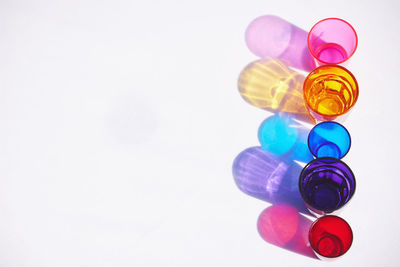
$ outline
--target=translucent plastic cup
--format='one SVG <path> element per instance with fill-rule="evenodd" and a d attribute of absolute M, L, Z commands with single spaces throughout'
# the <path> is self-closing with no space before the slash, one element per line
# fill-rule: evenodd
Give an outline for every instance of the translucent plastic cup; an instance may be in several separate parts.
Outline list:
<path fill-rule="evenodd" d="M 350 58 L 354 53 L 357 47 L 358 41 L 357 35 L 353 27 L 347 22 L 341 19 L 335 18 L 327 18 L 316 23 L 309 32 L 307 40 L 310 53 L 320 64 L 339 64 L 344 62 Z"/>
<path fill-rule="evenodd" d="M 350 148 L 351 144 L 351 140 L 350 135 L 346 128 L 342 125 L 336 122 L 327 121 L 318 124 L 311 130 L 308 136 L 308 146 L 312 154 L 316 157 L 333 157 L 339 159 L 343 158 L 348 152 Z"/>
<path fill-rule="evenodd" d="M 356 186 L 356 183 L 354 175 L 350 168 L 343 162 L 337 159 L 328 157 L 321 158 L 318 158 L 308 163 L 303 169 L 299 178 L 299 190 L 306 205 L 310 212 L 317 216 L 329 214 L 338 210 L 348 203 L 354 194 Z"/>
<path fill-rule="evenodd" d="M 338 117 L 348 112 L 354 105 L 358 99 L 359 91 L 358 84 L 354 76 L 350 71 L 343 67 L 338 65 L 323 65 L 313 70 L 305 79 L 303 87 L 303 95 L 306 105 L 309 110 L 311 115 L 318 121 L 334 120 Z"/>
<path fill-rule="evenodd" d="M 322 259 L 336 258 L 341 256 L 347 252 L 350 248 L 352 244 L 353 239 L 353 235 L 352 230 L 349 224 L 343 219 L 339 217 L 331 215 L 329 215 L 320 218 L 314 222 L 310 228 L 309 233 L 309 240 L 311 247 L 319 258 Z"/>

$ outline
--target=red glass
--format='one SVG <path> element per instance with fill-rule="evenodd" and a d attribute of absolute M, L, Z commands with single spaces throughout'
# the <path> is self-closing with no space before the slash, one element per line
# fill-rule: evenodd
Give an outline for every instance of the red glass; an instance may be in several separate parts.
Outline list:
<path fill-rule="evenodd" d="M 322 258 L 335 258 L 340 256 L 346 253 L 351 246 L 353 239 L 353 234 L 350 225 L 343 219 L 337 216 L 329 215 L 320 218 L 314 222 L 310 229 L 309 234 L 309 239 L 311 246 L 318 256 L 322 256 Z"/>

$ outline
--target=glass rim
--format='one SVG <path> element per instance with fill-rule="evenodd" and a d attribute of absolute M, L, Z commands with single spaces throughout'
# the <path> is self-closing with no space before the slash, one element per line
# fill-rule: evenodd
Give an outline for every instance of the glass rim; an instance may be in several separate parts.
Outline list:
<path fill-rule="evenodd" d="M 351 200 L 354 195 L 356 191 L 356 179 L 354 174 L 350 167 L 344 162 L 342 160 L 332 157 L 321 157 L 315 159 L 311 161 L 306 165 L 304 167 L 301 172 L 299 176 L 298 182 L 298 186 L 300 193 L 301 196 L 304 202 L 312 208 L 318 211 L 322 211 L 324 213 L 324 217 L 329 215 L 325 215 L 336 211 L 342 208 Z M 353 193 L 350 197 L 347 202 L 337 208 L 333 210 L 321 210 L 318 208 L 314 207 L 314 205 L 310 204 L 304 194 L 301 189 L 301 176 L 302 178 L 304 172 L 307 168 L 310 165 L 316 161 L 320 161 L 325 159 L 329 159 L 335 161 L 337 161 L 345 165 L 345 166 L 349 171 L 353 178 L 354 182 L 354 188 Z"/>
<path fill-rule="evenodd" d="M 306 77 L 303 84 L 303 97 L 308 108 L 309 108 L 314 112 L 319 115 L 325 117 L 335 117 L 343 115 L 350 111 L 350 109 L 354 106 L 358 99 L 359 93 L 359 88 L 358 83 L 354 75 L 346 68 L 342 66 L 334 64 L 325 64 L 327 65 L 322 65 L 316 68 L 309 73 Z M 323 114 L 317 111 L 312 108 L 311 107 L 308 100 L 305 95 L 305 90 L 304 90 L 306 83 L 309 79 L 310 76 L 317 70 L 322 69 L 327 67 L 330 67 L 342 69 L 344 71 L 349 74 L 354 81 L 355 85 L 355 90 L 356 92 L 354 102 L 350 107 L 350 108 L 343 112 L 336 114 L 329 115 L 327 114 Z"/>
<path fill-rule="evenodd" d="M 351 136 L 349 132 L 346 127 L 345 127 L 341 124 L 335 121 L 324 121 L 315 125 L 310 131 L 308 135 L 307 141 L 307 145 L 309 149 L 313 156 L 314 156 L 317 158 L 322 158 L 324 157 L 319 157 L 313 153 L 313 152 L 310 147 L 310 136 L 312 131 L 319 125 L 327 123 L 333 123 L 338 125 L 342 127 L 347 133 L 349 137 L 349 147 L 345 154 L 339 158 L 338 158 L 339 160 L 346 156 L 349 152 L 351 148 L 352 142 Z M 335 157 L 330 157 L 333 158 Z"/>
<path fill-rule="evenodd" d="M 308 49 L 314 58 L 320 62 L 326 64 L 340 64 L 346 61 L 351 58 L 354 54 L 358 46 L 358 37 L 356 32 L 353 26 L 348 22 L 342 19 L 334 17 L 329 17 L 331 18 L 326 18 L 321 20 L 314 24 L 310 31 L 309 32 L 307 38 L 307 43 Z M 315 27 L 319 24 L 328 20 L 337 20 L 343 22 L 349 26 L 352 30 L 355 36 L 356 41 L 355 46 L 351 54 L 345 59 L 341 61 L 334 63 L 330 62 L 326 62 L 320 59 L 316 56 L 311 48 L 310 42 L 311 34 Z"/>
<path fill-rule="evenodd" d="M 309 229 L 308 235 L 309 243 L 313 251 L 322 257 L 329 258 L 336 258 L 340 257 L 346 253 L 351 247 L 353 242 L 353 233 L 352 229 L 350 225 L 347 221 L 340 217 L 335 215 L 325 215 L 321 217 L 316 219 L 311 225 Z M 314 247 L 310 241 L 311 232 L 316 223 L 323 219 L 329 217 L 333 217 L 338 219 L 344 222 L 349 228 L 351 235 L 351 241 L 347 250 L 342 253 L 341 255 L 337 256 L 326 256 L 319 253 Z"/>

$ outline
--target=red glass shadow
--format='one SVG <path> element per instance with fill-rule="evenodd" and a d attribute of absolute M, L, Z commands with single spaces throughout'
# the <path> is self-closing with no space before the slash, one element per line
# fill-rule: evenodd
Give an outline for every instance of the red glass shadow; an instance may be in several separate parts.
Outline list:
<path fill-rule="evenodd" d="M 257 224 L 258 231 L 261 237 L 267 242 L 274 245 L 288 250 L 311 258 L 318 259 L 310 245 L 308 236 L 312 221 L 299 213 L 296 208 L 285 204 L 278 204 L 266 208 L 259 216 Z"/>

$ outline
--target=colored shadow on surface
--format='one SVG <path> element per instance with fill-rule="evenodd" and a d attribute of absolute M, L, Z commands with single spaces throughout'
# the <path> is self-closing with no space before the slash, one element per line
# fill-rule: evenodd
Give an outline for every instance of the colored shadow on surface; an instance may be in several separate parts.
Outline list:
<path fill-rule="evenodd" d="M 307 46 L 307 41 L 308 33 L 294 25 L 276 16 L 268 15 L 264 15 L 253 20 L 249 25 L 246 31 L 245 36 L 246 43 L 250 51 L 257 56 L 261 58 L 269 58 L 278 59 L 285 62 L 289 66 L 309 72 L 316 67 L 315 62 Z"/>
<path fill-rule="evenodd" d="M 310 214 L 300 194 L 298 187 L 298 180 L 302 167 L 288 157 L 278 157 L 258 147 L 250 147 L 239 154 L 234 160 L 232 169 L 235 182 L 240 190 L 250 196 L 275 204 L 283 203 L 291 205 L 304 214 Z"/>
<path fill-rule="evenodd" d="M 283 112 L 289 114 L 296 119 L 309 123 L 315 124 L 315 120 L 310 115 L 304 102 L 303 93 L 303 85 L 305 78 L 302 74 L 296 72 L 287 67 L 283 62 L 275 59 L 261 59 L 251 63 L 244 68 L 240 74 L 238 81 L 238 86 L 241 96 L 250 104 L 256 107 L 272 112 Z"/>
<path fill-rule="evenodd" d="M 313 159 L 313 156 L 310 152 L 307 143 L 307 137 L 310 130 L 294 120 L 294 118 L 284 113 L 277 113 L 271 116 L 270 116 L 263 121 L 259 127 L 258 132 L 258 138 L 262 149 L 277 156 L 286 155 L 285 160 L 289 159 L 307 163 Z"/>
<path fill-rule="evenodd" d="M 308 236 L 310 227 L 312 225 L 312 221 L 297 212 L 296 208 L 289 205 L 282 204 L 278 204 L 266 208 L 260 215 L 257 224 L 257 228 L 260 235 L 266 242 L 302 255 L 317 259 L 318 258 L 313 251 L 310 245 Z"/>

